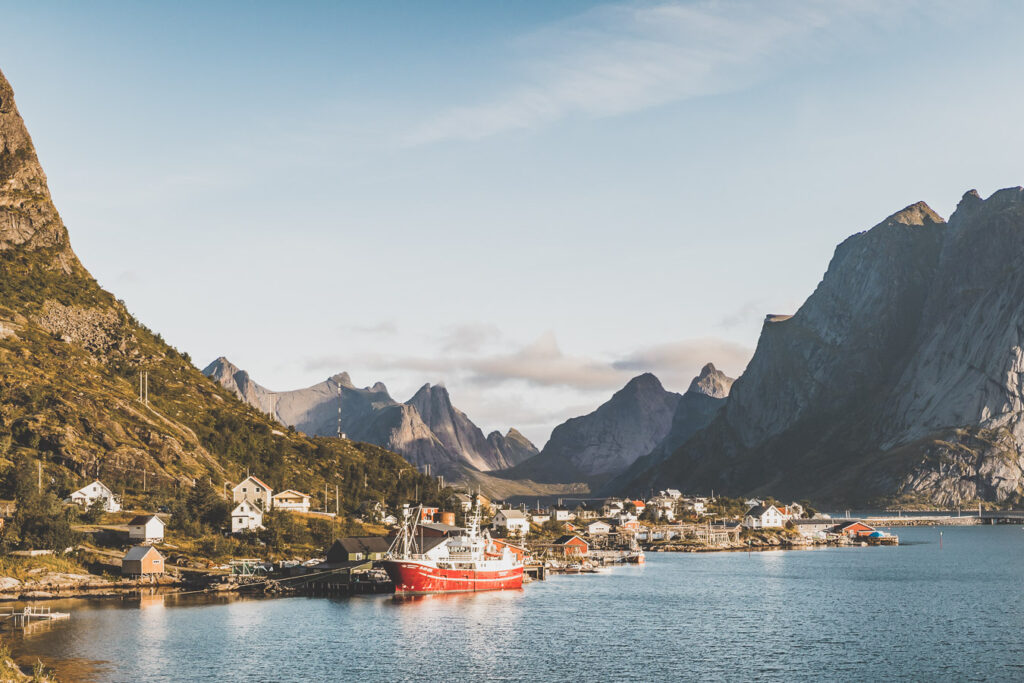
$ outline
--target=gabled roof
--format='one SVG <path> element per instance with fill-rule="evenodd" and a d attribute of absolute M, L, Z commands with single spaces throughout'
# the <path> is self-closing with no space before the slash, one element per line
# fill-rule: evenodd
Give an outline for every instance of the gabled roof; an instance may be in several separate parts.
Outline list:
<path fill-rule="evenodd" d="M 265 489 L 272 492 L 272 488 L 264 482 L 254 475 L 249 475 L 237 485 L 233 488 L 237 488 L 246 481 L 251 480 L 260 485 Z"/>
<path fill-rule="evenodd" d="M 73 493 L 83 493 L 87 489 L 95 484 L 97 484 L 101 487 L 106 491 L 112 493 L 111 489 L 98 480 L 94 480 L 94 481 L 82 487 Z"/>
<path fill-rule="evenodd" d="M 770 510 L 774 508 L 776 511 L 781 513 L 776 506 L 772 505 L 767 506 L 763 505 L 757 505 L 752 507 L 746 512 L 744 516 L 761 517 Z"/>
<path fill-rule="evenodd" d="M 506 509 L 497 511 L 507 519 L 526 519 L 526 514 L 522 510 L 513 508 L 514 509 Z"/>
<path fill-rule="evenodd" d="M 160 554 L 154 546 L 134 546 L 128 550 L 122 559 L 124 561 L 140 561 L 146 557 L 151 552 L 156 552 L 159 557 Z"/>
<path fill-rule="evenodd" d="M 574 534 L 568 534 L 560 537 L 554 541 L 553 545 L 566 545 L 574 539 L 583 543 L 589 546 L 589 544 L 585 540 Z"/>
<path fill-rule="evenodd" d="M 275 499 L 279 497 L 283 497 L 289 494 L 300 497 L 305 498 L 310 498 L 311 496 L 291 489 L 287 489 L 280 492 L 271 497 Z"/>
<path fill-rule="evenodd" d="M 239 512 L 240 509 L 244 507 L 255 513 L 262 515 L 262 511 L 256 506 L 252 504 L 247 501 L 243 500 L 232 510 L 231 514 L 234 516 L 237 514 L 246 514 L 243 512 Z"/>
<path fill-rule="evenodd" d="M 340 547 L 347 554 L 354 554 L 361 553 L 365 554 L 382 553 L 386 553 L 390 548 L 390 543 L 387 538 L 378 536 L 369 536 L 365 537 L 349 537 L 337 539 L 333 546 Z"/>
<path fill-rule="evenodd" d="M 145 525 L 150 521 L 154 519 L 158 521 L 163 525 L 163 521 L 156 515 L 140 515 L 132 518 L 128 523 L 129 526 Z"/>

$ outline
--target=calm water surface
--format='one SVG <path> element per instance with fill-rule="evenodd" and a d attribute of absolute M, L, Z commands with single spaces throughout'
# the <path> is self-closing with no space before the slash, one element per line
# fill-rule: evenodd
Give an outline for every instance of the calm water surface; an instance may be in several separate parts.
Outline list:
<path fill-rule="evenodd" d="M 712 554 L 649 554 L 646 567 L 617 569 L 603 575 L 557 577 L 516 591 L 397 600 L 385 595 L 337 600 L 298 598 L 189 603 L 182 599 L 144 602 L 66 602 L 73 618 L 13 640 L 12 649 L 22 662 L 41 658 L 69 680 L 119 681 L 352 680 L 450 681 L 455 680 L 789 680 L 1024 680 L 1024 534 L 1020 526 L 944 528 L 941 550 L 938 527 L 896 529 L 905 545 L 895 548 L 856 548 Z"/>

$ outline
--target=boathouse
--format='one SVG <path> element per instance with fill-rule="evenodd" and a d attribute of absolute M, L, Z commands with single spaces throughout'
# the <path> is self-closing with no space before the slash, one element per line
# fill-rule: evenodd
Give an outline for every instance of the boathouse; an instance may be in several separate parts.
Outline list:
<path fill-rule="evenodd" d="M 164 558 L 154 546 L 139 545 L 131 548 L 122 559 L 121 573 L 125 576 L 136 576 L 159 575 L 164 574 Z"/>
<path fill-rule="evenodd" d="M 854 521 L 840 524 L 835 527 L 832 532 L 845 535 L 851 538 L 869 537 L 876 529 L 865 523 L 860 521 Z"/>
<path fill-rule="evenodd" d="M 589 543 L 573 533 L 559 538 L 550 546 L 556 553 L 568 558 L 573 557 L 583 557 L 589 555 Z"/>
<path fill-rule="evenodd" d="M 331 565 L 364 560 L 383 560 L 390 547 L 390 542 L 387 538 L 378 536 L 366 536 L 364 537 L 349 537 L 337 539 L 327 552 L 326 557 L 327 563 Z"/>
<path fill-rule="evenodd" d="M 129 529 L 128 536 L 130 540 L 143 543 L 158 543 L 164 541 L 164 523 L 157 515 L 141 515 L 135 517 L 129 521 L 128 525 Z"/>

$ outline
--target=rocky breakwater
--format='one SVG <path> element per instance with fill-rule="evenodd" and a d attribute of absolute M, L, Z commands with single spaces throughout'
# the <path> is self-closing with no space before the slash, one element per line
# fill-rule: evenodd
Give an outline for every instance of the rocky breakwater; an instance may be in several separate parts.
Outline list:
<path fill-rule="evenodd" d="M 31 600 L 41 600 L 76 597 L 94 597 L 121 596 L 125 593 L 136 591 L 140 588 L 157 586 L 172 587 L 183 585 L 181 580 L 173 576 L 157 576 L 134 579 L 128 578 L 109 578 L 87 574 L 55 572 L 40 568 L 28 571 L 28 577 L 24 580 L 8 577 L 0 577 L 0 601 Z"/>

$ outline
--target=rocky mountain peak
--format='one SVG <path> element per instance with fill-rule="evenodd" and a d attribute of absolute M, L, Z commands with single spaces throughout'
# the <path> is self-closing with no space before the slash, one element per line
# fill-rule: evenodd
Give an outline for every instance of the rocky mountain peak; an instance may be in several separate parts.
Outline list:
<path fill-rule="evenodd" d="M 710 361 L 702 369 L 699 375 L 693 379 L 688 389 L 688 393 L 696 393 L 705 395 L 714 398 L 724 398 L 728 396 L 730 390 L 734 380 L 717 369 Z"/>
<path fill-rule="evenodd" d="M 46 268 L 85 275 L 84 269 L 71 249 L 68 234 L 51 200 L 46 177 L 38 160 L 35 148 L 16 106 L 11 85 L 0 71 L 0 251 L 18 248 L 26 252 L 49 250 L 43 261 L 34 264 Z"/>
<path fill-rule="evenodd" d="M 330 377 L 330 380 L 343 387 L 348 388 L 355 388 L 348 372 L 341 372 Z"/>
<path fill-rule="evenodd" d="M 923 226 L 931 224 L 944 224 L 945 220 L 935 212 L 923 201 L 919 201 L 893 214 L 887 218 L 884 224 L 897 224 L 911 226 Z"/>
<path fill-rule="evenodd" d="M 382 382 L 379 381 L 372 385 L 373 386 L 369 390 L 375 393 L 388 393 L 386 385 Z"/>
<path fill-rule="evenodd" d="M 663 386 L 658 378 L 653 374 L 648 372 L 633 378 L 616 394 L 639 394 L 661 392 L 665 391 Z"/>

